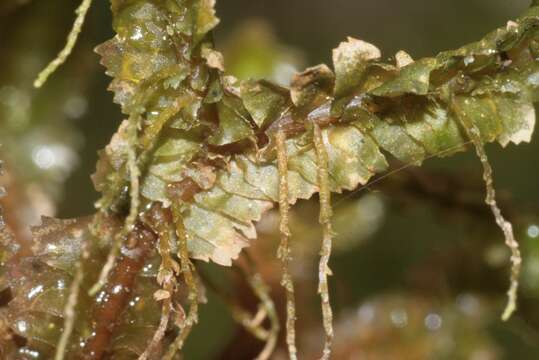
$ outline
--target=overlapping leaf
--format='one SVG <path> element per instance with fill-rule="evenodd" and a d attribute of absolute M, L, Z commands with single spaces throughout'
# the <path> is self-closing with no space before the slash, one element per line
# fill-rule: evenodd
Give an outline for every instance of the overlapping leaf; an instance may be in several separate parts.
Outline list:
<path fill-rule="evenodd" d="M 381 54 L 375 46 L 351 37 L 332 52 L 335 72 L 323 65 L 308 69 L 295 77 L 289 90 L 266 81 L 241 81 L 222 75 L 222 57 L 213 50 L 206 34 L 217 22 L 210 1 L 200 1 L 193 7 L 175 7 L 164 1 L 139 0 L 113 3 L 117 36 L 98 49 L 113 81 L 111 86 L 125 113 L 140 113 L 143 119 L 138 143 L 139 165 L 144 169 L 141 193 L 147 202 L 183 202 L 191 257 L 228 265 L 256 234 L 253 225 L 278 198 L 278 177 L 273 138 L 277 128 L 284 129 L 287 134 L 290 203 L 307 198 L 317 191 L 317 164 L 310 130 L 314 121 L 323 127 L 323 139 L 328 151 L 331 191 L 351 190 L 387 168 L 386 153 L 404 162 L 419 164 L 429 156 L 446 156 L 465 149 L 466 137 L 458 119 L 468 117 L 479 127 L 484 142 L 498 141 L 502 145 L 530 140 L 535 122 L 533 103 L 538 97 L 538 8 L 534 7 L 519 19 L 489 34 L 481 41 L 434 57 L 413 61 L 407 54 L 399 52 L 396 65 L 380 62 Z M 98 181 L 98 188 L 104 191 L 105 198 L 120 197 L 126 185 L 125 157 L 121 147 L 130 141 L 119 129 L 100 164 L 109 163 L 108 177 L 120 177 L 121 186 L 111 186 Z"/>
<path fill-rule="evenodd" d="M 126 121 L 103 153 L 94 180 L 98 189 L 105 194 L 99 205 L 106 209 L 122 202 L 128 174 L 126 169 L 127 153 L 130 146 L 135 146 L 139 156 L 138 165 L 145 170 L 140 193 L 148 200 L 169 203 L 170 193 L 177 187 L 182 192 L 176 196 L 190 196 L 183 194 L 212 188 L 216 177 L 212 163 L 223 162 L 221 158 L 208 156 L 207 146 L 223 146 L 250 138 L 254 135 L 248 113 L 234 89 L 222 85 L 219 73 L 223 66 L 220 54 L 212 50 L 211 42 L 207 34 L 218 22 L 213 9 L 213 1 L 196 1 L 192 4 L 163 1 L 113 1 L 116 37 L 97 48 L 109 73 L 114 79 L 110 87 L 115 93 L 115 100 L 122 105 L 122 110 L 132 118 L 139 115 L 143 116 L 139 140 L 129 139 Z M 195 205 L 191 211 L 194 215 L 186 219 L 186 225 L 191 233 L 190 251 L 198 258 L 210 259 L 227 265 L 247 243 L 245 236 L 234 231 L 235 226 L 245 229 L 247 236 L 252 237 L 254 232 L 251 224 L 237 223 L 223 215 Z M 192 187 L 193 191 L 186 191 L 185 187 Z"/>
<path fill-rule="evenodd" d="M 325 65 L 310 68 L 295 77 L 289 90 L 266 81 L 240 81 L 223 75 L 223 58 L 213 49 L 209 32 L 217 23 L 212 0 L 112 0 L 116 37 L 97 48 L 109 75 L 114 78 L 111 87 L 122 110 L 128 117 L 101 155 L 94 181 L 103 196 L 98 205 L 105 211 L 123 214 L 128 200 L 128 153 L 134 150 L 142 173 L 141 193 L 145 208 L 153 202 L 181 202 L 191 257 L 229 265 L 257 234 L 253 225 L 278 199 L 279 178 L 273 137 L 278 128 L 284 130 L 287 137 L 289 203 L 308 198 L 318 191 L 318 165 L 311 132 L 314 122 L 322 127 L 322 137 L 328 153 L 331 190 L 337 192 L 354 189 L 388 167 L 386 154 L 407 162 L 419 164 L 429 156 L 445 156 L 464 149 L 467 140 L 460 120 L 463 116 L 479 127 L 484 142 L 497 141 L 504 146 L 510 142 L 529 141 L 535 125 L 533 102 L 538 99 L 538 41 L 539 7 L 534 7 L 516 22 L 511 22 L 474 44 L 430 58 L 414 61 L 404 53 L 397 54 L 395 65 L 380 62 L 380 51 L 370 44 L 350 37 L 333 52 L 335 74 Z M 63 325 L 63 312 L 74 269 L 85 240 L 89 246 L 90 255 L 83 265 L 88 269 L 100 268 L 109 249 L 112 236 L 94 237 L 89 230 L 90 220 L 64 221 L 45 219 L 44 224 L 35 230 L 35 256 L 27 259 L 10 276 L 8 284 L 15 294 L 9 309 L 9 321 L 14 332 L 29 341 L 12 358 L 30 358 L 36 353 L 51 358 Z M 138 278 L 130 303 L 112 340 L 111 353 L 119 359 L 136 357 L 144 350 L 158 322 L 159 310 L 151 295 L 158 287 L 153 277 L 143 272 Z M 92 315 L 88 310 L 104 299 L 90 297 L 82 292 L 77 307 L 77 321 L 68 349 L 68 355 L 79 353 L 80 344 L 86 344 L 92 332 Z M 83 284 L 85 289 L 94 283 L 96 274 L 89 270 Z M 131 121 L 137 124 L 138 134 L 134 137 L 127 131 Z M 1 262 L 9 252 L 0 247 Z"/>
<path fill-rule="evenodd" d="M 113 223 L 107 223 L 108 229 L 99 230 L 103 237 L 95 238 L 90 230 L 91 218 L 72 220 L 61 220 L 50 218 L 43 218 L 43 224 L 33 229 L 35 256 L 23 259 L 21 264 L 9 267 L 8 283 L 13 294 L 7 313 L 7 318 L 13 332 L 26 340 L 26 345 L 12 350 L 16 352 L 7 355 L 7 359 L 53 358 L 55 349 L 64 323 L 64 307 L 68 297 L 76 263 L 80 258 L 83 241 L 89 245 L 89 255 L 83 266 L 85 270 L 84 285 L 87 289 L 96 279 L 95 269 L 102 266 L 110 247 L 107 232 L 115 231 Z M 142 353 L 159 320 L 160 306 L 153 298 L 153 294 L 158 288 L 155 278 L 156 274 L 156 254 L 150 254 L 143 269 L 137 277 L 136 285 L 129 295 L 129 302 L 116 325 L 119 330 L 112 338 L 109 352 L 114 358 L 135 359 Z M 84 353 L 96 330 L 97 314 L 101 307 L 105 307 L 110 295 L 104 290 L 92 298 L 84 291 L 79 294 L 76 313 L 75 329 L 66 353 L 67 358 L 74 358 Z"/>

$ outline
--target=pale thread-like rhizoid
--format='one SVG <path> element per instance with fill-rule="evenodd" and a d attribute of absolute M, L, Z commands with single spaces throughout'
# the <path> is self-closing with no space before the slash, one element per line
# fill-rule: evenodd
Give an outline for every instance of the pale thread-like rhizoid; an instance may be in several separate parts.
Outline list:
<path fill-rule="evenodd" d="M 181 206 L 176 203 L 172 207 L 172 213 L 178 245 L 178 256 L 180 260 L 180 270 L 183 275 L 184 280 L 189 292 L 188 293 L 189 309 L 186 317 L 179 327 L 179 332 L 175 339 L 172 343 L 162 360 L 172 360 L 176 353 L 181 350 L 192 328 L 198 322 L 198 287 L 196 281 L 193 264 L 189 258 L 187 244 L 188 240 L 181 212 Z"/>
<path fill-rule="evenodd" d="M 286 136 L 283 130 L 278 130 L 275 139 L 279 177 L 279 206 L 280 222 L 279 227 L 281 239 L 277 254 L 282 263 L 282 278 L 281 283 L 285 290 L 286 294 L 286 341 L 288 346 L 289 356 L 292 360 L 297 359 L 296 337 L 295 328 L 296 313 L 294 283 L 290 271 L 291 251 L 289 241 L 291 235 L 289 225 L 289 208 L 288 175 L 288 160 L 286 146 Z"/>
<path fill-rule="evenodd" d="M 507 304 L 501 316 L 502 320 L 507 321 L 516 309 L 517 305 L 517 297 L 519 281 L 519 276 L 521 267 L 522 259 L 519 248 L 519 245 L 515 238 L 513 230 L 512 224 L 504 218 L 497 204 L 495 191 L 492 174 L 493 172 L 484 147 L 479 129 L 473 122 L 469 120 L 465 112 L 459 107 L 455 101 L 452 101 L 452 107 L 473 144 L 477 155 L 483 167 L 483 179 L 485 183 L 486 192 L 485 203 L 489 206 L 497 224 L 503 232 L 505 243 L 511 252 L 511 267 L 510 286 L 507 292 L 508 300 Z"/>
<path fill-rule="evenodd" d="M 170 228 L 167 222 L 163 219 L 164 217 L 161 209 L 156 208 L 151 210 L 152 214 L 148 222 L 150 227 L 154 233 L 158 234 L 158 248 L 161 258 L 161 262 L 157 277 L 158 284 L 162 286 L 161 293 L 163 298 L 153 295 L 157 301 L 162 300 L 162 311 L 160 321 L 158 327 L 155 332 L 145 351 L 139 356 L 138 360 L 147 360 L 159 345 L 164 337 L 171 316 L 172 306 L 172 299 L 176 286 L 176 282 L 177 264 L 170 254 Z"/>
<path fill-rule="evenodd" d="M 127 150 L 127 167 L 129 171 L 130 187 L 129 186 L 130 204 L 129 213 L 124 222 L 124 226 L 120 232 L 114 236 L 114 240 L 110 251 L 107 257 L 106 262 L 101 271 L 97 281 L 88 292 L 90 296 L 95 295 L 105 284 L 109 275 L 113 268 L 121 247 L 129 232 L 133 230 L 135 223 L 137 219 L 140 205 L 140 176 L 141 172 L 138 166 L 137 161 L 138 128 L 142 117 L 133 115 L 129 118 L 127 132 L 128 145 Z M 99 221 L 100 217 L 96 217 L 96 221 Z"/>
<path fill-rule="evenodd" d="M 313 136 L 317 159 L 320 207 L 319 221 L 322 226 L 323 230 L 322 246 L 320 254 L 319 271 L 319 282 L 318 291 L 321 297 L 321 301 L 323 320 L 323 325 L 326 337 L 322 356 L 321 359 L 326 360 L 330 358 L 331 354 L 331 349 L 334 335 L 333 326 L 333 314 L 330 302 L 328 280 L 328 276 L 332 274 L 328 264 L 331 254 L 333 232 L 332 231 L 331 218 L 332 214 L 331 201 L 331 195 L 329 185 L 328 158 L 326 147 L 324 143 L 322 130 L 318 124 L 314 123 L 313 132 Z"/>
<path fill-rule="evenodd" d="M 76 10 L 76 18 L 71 30 L 67 38 L 66 44 L 54 60 L 53 60 L 41 71 L 34 82 L 34 87 L 38 88 L 42 87 L 49 77 L 51 75 L 65 62 L 71 53 L 76 43 L 83 26 L 85 19 L 92 2 L 92 0 L 83 0 Z"/>

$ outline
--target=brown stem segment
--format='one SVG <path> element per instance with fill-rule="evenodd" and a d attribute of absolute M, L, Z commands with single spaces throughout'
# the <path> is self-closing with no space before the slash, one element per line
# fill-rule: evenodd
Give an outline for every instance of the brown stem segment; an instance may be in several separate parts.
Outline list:
<path fill-rule="evenodd" d="M 31 202 L 26 198 L 20 186 L 18 186 L 18 179 L 13 168 L 9 167 L 5 160 L 0 160 L 0 204 L 2 209 L 0 211 L 0 229 L 1 227 L 0 237 L 6 237 L 5 242 L 9 236 L 9 242 L 17 244 L 20 248 L 15 256 L 19 258 L 31 255 L 32 237 L 25 221 L 25 217 L 20 216 L 22 207 L 26 205 L 31 209 L 24 209 L 25 213 L 36 213 L 35 206 L 31 206 Z"/>
<path fill-rule="evenodd" d="M 131 290 L 135 284 L 136 278 L 143 266 L 148 255 L 156 242 L 156 235 L 141 224 L 137 224 L 134 229 L 128 236 L 127 246 L 130 248 L 129 255 L 122 255 L 117 258 L 116 264 L 107 282 L 106 289 L 102 290 L 97 296 L 105 300 L 95 306 L 93 311 L 94 315 L 95 323 L 93 330 L 93 335 L 87 342 L 79 359 L 90 360 L 98 360 L 103 359 L 105 354 L 108 349 L 116 326 L 131 296 Z"/>

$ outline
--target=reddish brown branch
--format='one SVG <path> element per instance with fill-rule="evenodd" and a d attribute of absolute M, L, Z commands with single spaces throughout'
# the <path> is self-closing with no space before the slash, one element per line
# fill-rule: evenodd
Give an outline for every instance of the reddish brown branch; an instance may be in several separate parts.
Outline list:
<path fill-rule="evenodd" d="M 17 177 L 13 175 L 14 169 L 8 169 L 4 160 L 4 166 L 5 170 L 0 177 L 0 187 L 4 187 L 6 191 L 6 195 L 0 198 L 0 205 L 3 209 L 2 216 L 6 227 L 13 235 L 15 242 L 21 247 L 16 257 L 23 257 L 31 255 L 31 236 L 26 219 L 21 214 L 24 206 L 31 207 L 30 203 L 20 186 L 17 186 Z"/>
<path fill-rule="evenodd" d="M 115 267 L 108 280 L 106 288 L 96 296 L 104 300 L 99 303 L 97 301 L 93 310 L 95 324 L 93 330 L 94 336 L 89 339 L 80 358 L 86 360 L 98 360 L 103 358 L 110 345 L 114 331 L 129 300 L 138 274 L 142 268 L 148 255 L 155 244 L 157 238 L 155 234 L 139 223 L 130 234 L 127 245 L 130 249 L 129 256 L 123 255 L 118 258 Z"/>

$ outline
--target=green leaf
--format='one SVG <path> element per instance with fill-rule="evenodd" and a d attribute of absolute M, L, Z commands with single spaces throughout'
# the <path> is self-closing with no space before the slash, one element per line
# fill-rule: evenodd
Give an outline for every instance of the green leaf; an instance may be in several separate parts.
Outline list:
<path fill-rule="evenodd" d="M 246 81 L 241 83 L 241 96 L 244 106 L 249 112 L 253 120 L 259 128 L 261 128 L 277 119 L 285 109 L 288 99 L 288 90 L 277 86 L 271 83 L 264 81 Z"/>
<path fill-rule="evenodd" d="M 370 61 L 378 60 L 381 56 L 380 50 L 375 46 L 364 41 L 349 37 L 346 41 L 341 43 L 337 48 L 333 50 L 333 61 L 335 70 L 336 78 L 334 94 L 337 98 L 346 95 L 356 88 L 364 76 Z"/>
<path fill-rule="evenodd" d="M 208 140 L 210 144 L 219 146 L 226 145 L 250 138 L 255 134 L 249 123 L 250 121 L 249 115 L 242 103 L 241 99 L 231 95 L 224 95 L 221 101 L 218 102 L 217 107 L 217 112 L 219 119 L 219 127 L 217 130 Z"/>
<path fill-rule="evenodd" d="M 3 220 L 1 211 L 2 211 L 0 206 L 0 291 L 5 290 L 8 286 L 8 268 L 9 260 L 13 258 L 14 254 L 17 252 L 18 248 L 13 238 L 13 236 L 5 227 Z"/>
<path fill-rule="evenodd" d="M 223 58 L 213 49 L 210 32 L 217 24 L 213 0 L 112 0 L 116 36 L 96 49 L 112 78 L 111 88 L 128 119 L 122 123 L 108 146 L 101 152 L 94 183 L 104 196 L 98 204 L 102 213 L 124 216 L 128 204 L 138 193 L 139 172 L 142 206 L 130 204 L 138 217 L 157 202 L 180 209 L 190 257 L 229 266 L 257 235 L 254 224 L 279 200 L 279 169 L 275 156 L 274 134 L 280 130 L 286 135 L 287 183 L 290 204 L 319 192 L 319 153 L 327 153 L 329 189 L 334 192 L 353 190 L 388 168 L 387 155 L 418 165 L 430 156 L 446 156 L 465 149 L 466 140 L 459 117 L 478 128 L 483 142 L 518 143 L 530 140 L 535 126 L 534 101 L 539 98 L 538 51 L 539 8 L 534 7 L 515 22 L 510 22 L 474 44 L 415 61 L 400 51 L 395 65 L 381 62 L 381 52 L 373 45 L 350 37 L 333 51 L 334 73 L 323 64 L 296 75 L 289 90 L 267 81 L 242 81 L 223 75 Z M 25 260 L 16 271 L 1 275 L 0 286 L 9 286 L 15 294 L 7 312 L 12 331 L 28 340 L 26 348 L 50 359 L 63 325 L 64 310 L 77 261 L 81 260 L 85 273 L 83 290 L 95 283 L 97 274 L 90 270 L 103 267 L 119 225 L 88 219 L 60 220 L 44 218 L 43 225 L 34 229 L 35 255 Z M 119 359 L 137 358 L 144 350 L 159 321 L 159 306 L 152 296 L 158 288 L 155 271 L 143 272 L 136 279 L 130 304 L 111 343 L 110 356 Z M 83 291 L 77 304 L 75 327 L 67 348 L 68 358 L 80 352 L 80 343 L 89 343 L 94 326 L 92 310 L 101 309 L 103 292 L 93 298 Z M 1 232 L 0 262 L 12 255 Z M 154 248 L 144 265 L 154 268 L 158 256 Z M 324 225 L 329 225 L 329 201 L 325 201 Z M 83 243 L 88 245 L 89 257 L 81 257 Z M 122 257 L 135 256 L 124 248 Z M 316 129 L 316 150 L 313 141 L 312 129 Z M 326 226 L 326 241 L 331 233 Z M 105 228 L 93 229 L 91 223 Z"/>
<path fill-rule="evenodd" d="M 429 91 L 430 79 L 430 74 L 436 65 L 436 59 L 429 58 L 414 62 L 401 68 L 399 76 L 387 82 L 375 89 L 371 92 L 373 95 L 385 97 L 396 97 L 408 94 L 426 95 Z"/>
<path fill-rule="evenodd" d="M 89 257 L 83 262 L 84 274 L 83 285 L 78 297 L 75 326 L 66 354 L 68 358 L 80 356 L 81 345 L 91 342 L 92 334 L 95 330 L 96 313 L 108 295 L 103 291 L 93 297 L 88 296 L 87 290 L 96 280 L 97 275 L 95 270 L 103 266 L 110 246 L 111 232 L 116 232 L 119 225 L 109 221 L 102 222 L 99 232 L 100 236 L 95 238 L 90 229 L 93 219 L 89 218 L 62 220 L 43 217 L 41 225 L 32 229 L 35 242 L 33 248 L 35 255 L 24 259 L 9 275 L 8 282 L 14 297 L 7 310 L 7 319 L 13 331 L 27 340 L 25 347 L 26 351 L 33 352 L 44 358 L 53 358 L 55 348 L 63 326 L 64 309 L 69 293 L 76 262 L 80 259 L 82 243 L 86 242 L 89 246 Z M 124 353 L 127 359 L 136 359 L 143 351 L 156 328 L 160 314 L 160 305 L 153 298 L 153 293 L 159 288 L 155 280 L 156 271 L 151 271 L 158 253 L 154 252 L 147 258 L 144 269 L 138 276 L 136 288 L 131 289 L 130 300 L 118 325 L 118 330 L 111 340 L 111 353 Z"/>
<path fill-rule="evenodd" d="M 335 77 L 333 73 L 326 65 L 322 64 L 314 67 L 309 68 L 294 77 L 291 84 L 290 95 L 292 102 L 299 108 L 306 106 L 304 105 L 314 104 L 319 105 L 327 101 L 327 98 L 332 95 L 335 84 Z"/>
<path fill-rule="evenodd" d="M 216 24 L 211 1 L 195 1 L 192 7 L 168 7 L 157 1 L 138 0 L 115 8 L 115 27 L 119 35 L 100 48 L 118 97 L 132 101 L 126 110 L 131 115 L 139 113 L 142 118 L 138 144 L 133 144 L 119 131 L 120 141 L 113 141 L 105 152 L 109 182 L 100 188 L 116 196 L 119 202 L 126 201 L 125 144 L 137 147 L 142 175 L 141 193 L 146 202 L 181 203 L 188 233 L 188 246 L 192 257 L 228 265 L 255 234 L 253 225 L 278 199 L 278 176 L 273 137 L 278 128 L 287 134 L 289 201 L 308 198 L 318 191 L 317 171 L 318 167 L 311 134 L 312 123 L 317 122 L 322 128 L 322 136 L 329 158 L 329 177 L 331 191 L 352 190 L 388 168 L 387 154 L 407 163 L 419 164 L 430 156 L 448 156 L 466 148 L 467 139 L 450 104 L 454 104 L 478 127 L 484 142 L 497 141 L 503 145 L 529 141 L 535 125 L 534 100 L 538 98 L 537 29 L 539 22 L 537 9 L 533 8 L 520 19 L 492 32 L 478 42 L 428 58 L 414 60 L 402 51 L 396 54 L 396 65 L 382 62 L 380 52 L 375 46 L 350 37 L 333 51 L 334 74 L 326 65 L 318 65 L 294 76 L 289 90 L 267 81 L 239 80 L 223 74 L 223 58 L 211 46 L 211 40 L 202 38 Z M 185 57 L 172 57 L 171 39 L 185 47 Z M 128 34 L 138 34 L 139 26 L 142 35 L 141 39 L 129 40 Z M 174 29 L 162 22 L 164 18 L 173 19 Z M 165 32 L 167 40 L 157 39 L 157 35 Z M 197 34 L 193 39 L 181 34 Z"/>

